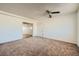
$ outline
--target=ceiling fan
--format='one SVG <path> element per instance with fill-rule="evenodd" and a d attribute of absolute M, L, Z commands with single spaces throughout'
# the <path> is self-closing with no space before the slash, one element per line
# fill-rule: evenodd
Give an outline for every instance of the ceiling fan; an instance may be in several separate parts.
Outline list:
<path fill-rule="evenodd" d="M 52 18 L 52 14 L 57 14 L 61 12 L 57 11 L 52 12 L 48 10 L 46 10 L 47 14 L 48 12 L 49 18 Z"/>

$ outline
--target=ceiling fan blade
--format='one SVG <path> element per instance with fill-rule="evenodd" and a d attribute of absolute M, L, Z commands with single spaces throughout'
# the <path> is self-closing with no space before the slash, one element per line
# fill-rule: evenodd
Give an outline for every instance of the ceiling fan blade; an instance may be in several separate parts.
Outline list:
<path fill-rule="evenodd" d="M 51 14 L 56 14 L 61 12 L 57 11 L 55 12 L 51 12 Z"/>
<path fill-rule="evenodd" d="M 52 18 L 51 14 L 50 16 L 49 14 L 49 18 Z"/>

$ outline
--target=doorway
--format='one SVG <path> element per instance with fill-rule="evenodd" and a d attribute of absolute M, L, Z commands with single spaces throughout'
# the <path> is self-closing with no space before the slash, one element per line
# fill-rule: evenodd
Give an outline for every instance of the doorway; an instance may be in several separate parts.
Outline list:
<path fill-rule="evenodd" d="M 25 22 L 23 22 L 23 38 L 26 38 L 34 36 L 33 35 L 33 24 Z"/>

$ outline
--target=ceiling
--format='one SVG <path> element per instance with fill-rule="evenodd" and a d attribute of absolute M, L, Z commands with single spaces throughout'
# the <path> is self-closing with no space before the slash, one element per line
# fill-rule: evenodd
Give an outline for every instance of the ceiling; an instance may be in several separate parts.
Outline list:
<path fill-rule="evenodd" d="M 38 20 L 43 19 L 49 18 L 48 17 L 48 13 L 47 15 L 46 10 L 55 11 L 60 11 L 60 14 L 66 14 L 74 12 L 76 12 L 78 8 L 78 4 L 76 3 L 0 3 L 0 10 L 4 11 L 18 15 L 25 17 L 26 17 Z"/>

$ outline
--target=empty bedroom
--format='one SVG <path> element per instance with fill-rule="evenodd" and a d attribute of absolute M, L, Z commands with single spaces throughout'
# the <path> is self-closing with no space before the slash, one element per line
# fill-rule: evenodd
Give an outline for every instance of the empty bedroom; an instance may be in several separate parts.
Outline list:
<path fill-rule="evenodd" d="M 78 38 L 79 32 L 79 4 L 77 3 L 0 3 L 0 56 L 79 56 L 79 36 Z"/>

